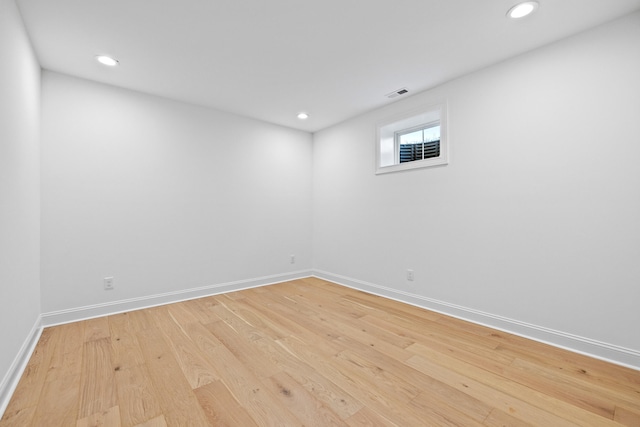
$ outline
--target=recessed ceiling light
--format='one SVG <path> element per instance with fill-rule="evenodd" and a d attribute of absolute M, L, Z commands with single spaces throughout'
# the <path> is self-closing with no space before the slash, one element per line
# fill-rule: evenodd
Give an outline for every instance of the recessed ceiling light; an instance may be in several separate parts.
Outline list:
<path fill-rule="evenodd" d="M 298 113 L 297 118 L 303 120 L 308 118 L 309 117 L 308 113 L 303 112 L 299 112 L 301 113 Z"/>
<path fill-rule="evenodd" d="M 514 6 L 507 12 L 507 16 L 511 18 L 516 19 L 522 18 L 532 13 L 539 7 L 539 3 L 536 1 L 527 1 L 518 4 Z"/>
<path fill-rule="evenodd" d="M 119 61 L 111 57 L 104 55 L 99 55 L 95 57 L 97 61 L 104 65 L 113 67 L 118 65 Z"/>

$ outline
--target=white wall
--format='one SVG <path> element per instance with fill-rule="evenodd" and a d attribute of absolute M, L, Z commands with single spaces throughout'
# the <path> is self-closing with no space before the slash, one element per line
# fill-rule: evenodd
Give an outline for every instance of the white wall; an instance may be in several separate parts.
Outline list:
<path fill-rule="evenodd" d="M 467 308 L 469 316 L 479 311 L 514 320 L 550 329 L 635 351 L 634 360 L 640 368 L 640 308 L 640 66 L 640 13 L 622 19 L 451 82 L 317 133 L 314 138 L 314 268 L 327 278 L 411 301 L 438 301 Z M 451 158 L 448 166 L 375 176 L 374 147 L 376 122 L 443 98 L 449 99 Z M 415 270 L 415 282 L 405 281 L 406 269 Z"/>
<path fill-rule="evenodd" d="M 640 75 L 640 13 L 419 94 L 321 132 L 312 137 L 304 133 L 224 113 L 47 72 L 43 76 L 42 165 L 39 169 L 39 69 L 12 0 L 0 0 L 0 124 L 0 324 L 12 327 L 1 329 L 0 376 L 8 371 L 42 311 L 47 313 L 228 283 L 240 287 L 307 271 L 313 266 L 318 273 L 410 301 L 437 301 L 516 320 L 640 352 L 640 336 L 633 330 L 640 320 L 636 305 L 640 298 L 640 207 L 639 186 Z M 375 176 L 374 149 L 375 122 L 445 97 L 449 103 L 451 163 L 446 167 Z M 114 275 L 116 290 L 103 291 L 101 278 Z M 415 270 L 415 283 L 404 280 L 407 268 Z M 288 263 L 293 252 L 298 263 Z M 39 224 L 41 190 L 42 220 Z"/>
<path fill-rule="evenodd" d="M 311 268 L 311 170 L 312 138 L 310 134 L 220 112 L 44 71 L 43 76 L 42 220 L 42 306 L 45 313 L 247 280 L 249 284 L 278 281 L 280 276 Z M 103 277 L 115 277 L 115 290 L 103 291 Z M 290 264 L 289 254 L 296 254 L 296 264 Z"/>
<path fill-rule="evenodd" d="M 39 264 L 40 256 L 39 231 L 40 214 L 39 167 L 40 68 L 35 58 L 16 6 L 13 0 L 0 0 L 0 93 L 0 344 L 0 415 L 3 409 L 3 393 L 9 391 L 12 371 L 18 369 L 16 360 L 38 320 L 40 311 Z"/>

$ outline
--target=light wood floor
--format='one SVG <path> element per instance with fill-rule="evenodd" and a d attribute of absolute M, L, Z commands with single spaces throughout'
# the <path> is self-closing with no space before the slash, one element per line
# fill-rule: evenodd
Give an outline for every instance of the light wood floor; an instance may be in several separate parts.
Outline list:
<path fill-rule="evenodd" d="M 0 427 L 17 426 L 224 426 L 526 426 L 640 426 L 640 372 L 616 366 L 459 320 L 332 284 L 318 279 L 306 279 L 48 328 L 44 332 L 3 418 Z"/>

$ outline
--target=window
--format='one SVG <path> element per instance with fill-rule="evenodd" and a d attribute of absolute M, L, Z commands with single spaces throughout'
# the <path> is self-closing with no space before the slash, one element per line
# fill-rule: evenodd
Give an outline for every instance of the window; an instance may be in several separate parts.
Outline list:
<path fill-rule="evenodd" d="M 377 155 L 376 174 L 448 164 L 448 145 L 446 131 L 446 104 L 442 103 L 434 106 L 428 107 L 420 111 L 403 115 L 382 123 L 378 125 L 377 142 Z"/>
<path fill-rule="evenodd" d="M 430 158 L 439 157 L 440 153 L 440 124 L 433 124 L 421 125 L 416 129 L 412 129 L 396 132 L 396 144 L 398 147 L 398 163 L 403 163 L 413 161 L 422 160 Z"/>

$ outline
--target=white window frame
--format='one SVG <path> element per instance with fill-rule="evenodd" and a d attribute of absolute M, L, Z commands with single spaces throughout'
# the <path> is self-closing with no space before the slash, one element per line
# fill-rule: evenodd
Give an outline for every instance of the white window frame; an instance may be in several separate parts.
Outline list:
<path fill-rule="evenodd" d="M 376 174 L 381 174 L 400 171 L 444 165 L 449 163 L 449 146 L 447 126 L 447 101 L 441 102 L 402 114 L 378 123 L 376 135 Z M 440 156 L 403 163 L 399 163 L 399 148 L 398 135 L 403 134 L 413 129 L 437 125 L 440 124 Z"/>
<path fill-rule="evenodd" d="M 395 164 L 400 164 L 400 156 L 401 152 L 400 148 L 401 144 L 401 137 L 404 135 L 416 132 L 417 131 L 423 131 L 440 125 L 440 121 L 439 120 L 428 123 L 424 123 L 413 127 L 408 129 L 403 129 L 395 132 L 395 144 L 394 148 L 395 152 L 394 154 L 395 158 Z M 416 159 L 412 161 L 417 161 Z"/>

